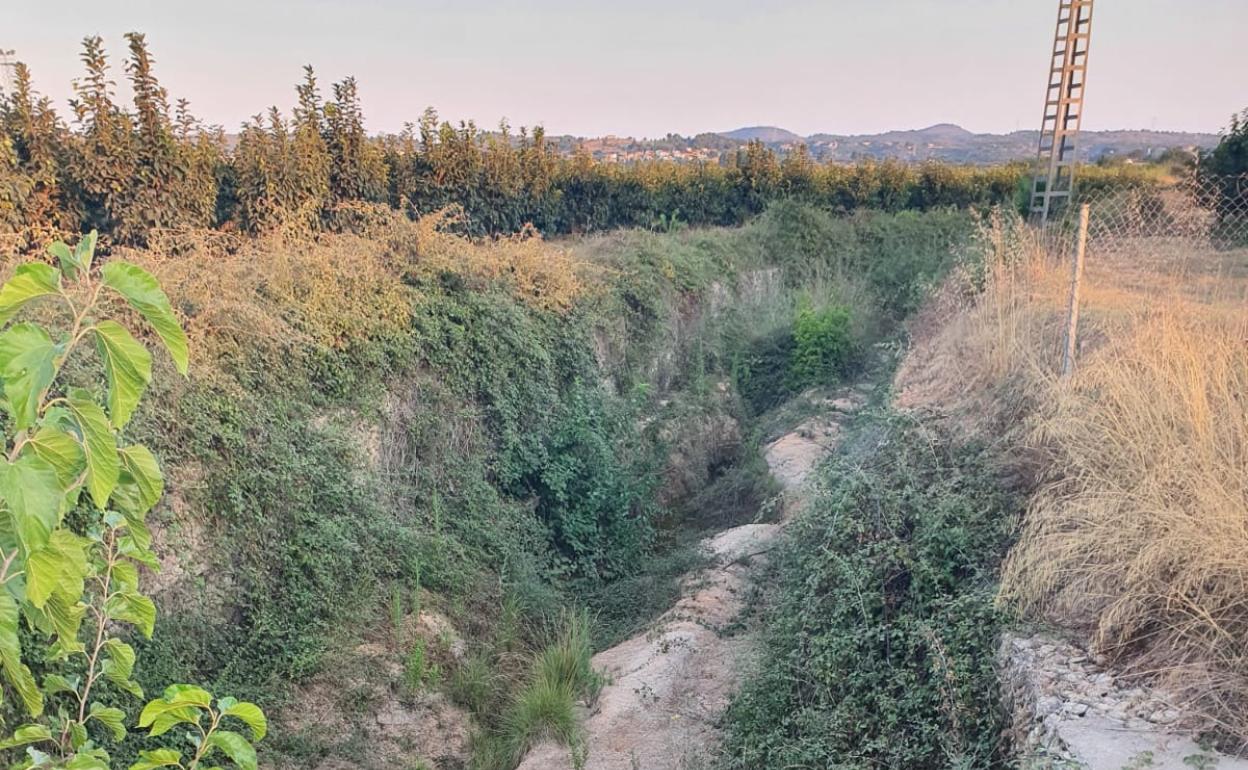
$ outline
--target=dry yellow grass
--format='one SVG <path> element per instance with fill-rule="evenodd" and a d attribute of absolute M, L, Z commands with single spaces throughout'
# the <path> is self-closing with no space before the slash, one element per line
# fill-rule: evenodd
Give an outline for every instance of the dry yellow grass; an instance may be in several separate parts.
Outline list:
<path fill-rule="evenodd" d="M 334 213 L 341 232 L 312 234 L 297 228 L 280 229 L 260 237 L 246 237 L 222 231 L 154 231 L 146 249 L 114 249 L 113 256 L 140 264 L 156 275 L 180 312 L 195 352 L 193 363 L 199 376 L 212 376 L 216 363 L 243 350 L 264 352 L 264 360 L 279 361 L 291 342 L 341 350 L 366 339 L 401 333 L 409 327 L 413 301 L 420 301 L 412 279 L 429 279 L 450 273 L 471 284 L 500 286 L 534 308 L 563 313 L 596 284 L 598 273 L 590 263 L 528 231 L 504 238 L 472 239 L 457 233 L 461 215 L 452 208 L 414 221 L 383 207 L 355 205 Z M 8 247 L 0 249 L 0 268 L 4 274 L 30 257 Z"/>
<path fill-rule="evenodd" d="M 349 219 L 349 229 L 370 243 L 375 244 L 406 271 L 426 276 L 450 272 L 472 280 L 506 284 L 524 301 L 547 310 L 566 311 L 592 284 L 596 273 L 589 262 L 577 258 L 567 249 L 548 242 L 531 226 L 514 235 L 491 238 L 470 239 L 458 234 L 465 216 L 460 208 L 451 207 L 413 221 L 384 207 L 354 205 L 339 213 L 340 218 Z"/>
<path fill-rule="evenodd" d="M 1125 333 L 1111 338 L 1084 368 L 1073 388 L 1058 390 L 1038 420 L 1034 438 L 1046 449 L 1050 480 L 1033 498 L 1022 539 L 1010 558 L 1005 575 L 1005 595 L 1063 621 L 1089 623 L 1097 647 L 1108 652 L 1137 654 L 1136 667 L 1165 674 L 1239 733 L 1248 726 L 1241 706 L 1221 708 L 1221 701 L 1248 695 L 1248 432 L 1248 352 L 1242 323 L 1169 306 L 1145 313 Z"/>
<path fill-rule="evenodd" d="M 401 282 L 401 265 L 380 245 L 352 235 L 332 235 L 313 240 L 274 235 L 258 239 L 238 238 L 213 232 L 174 233 L 154 240 L 151 249 L 116 251 L 116 256 L 138 263 L 154 273 L 177 306 L 185 311 L 185 325 L 200 360 L 209 366 L 232 349 L 281 348 L 287 339 L 341 349 L 364 337 L 402 328 L 410 318 L 410 296 Z"/>
<path fill-rule="evenodd" d="M 1113 254 L 1090 252 L 1084 295 L 1079 367 L 1070 382 L 1056 376 L 1069 279 L 1067 264 L 1045 255 L 1024 229 L 998 225 L 984 229 L 992 259 L 983 293 L 946 309 L 940 327 L 924 337 L 898 377 L 904 403 L 939 408 L 987 435 L 1001 436 L 1038 471 L 1040 483 L 1028 506 L 1021 535 L 1003 571 L 1002 597 L 1038 617 L 1085 631 L 1096 648 L 1118 658 L 1131 672 L 1161 678 L 1230 734 L 1248 739 L 1248 307 L 1245 303 L 1244 253 L 1190 248 L 1178 258 L 1145 259 L 1147 244 L 1132 244 Z"/>

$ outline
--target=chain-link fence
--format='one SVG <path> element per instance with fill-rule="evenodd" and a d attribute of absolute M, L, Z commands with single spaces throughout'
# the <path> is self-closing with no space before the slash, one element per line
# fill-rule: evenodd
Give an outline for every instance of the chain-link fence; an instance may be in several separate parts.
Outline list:
<path fill-rule="evenodd" d="M 1055 244 L 1070 237 L 1077 230 L 1080 205 L 1086 203 L 1090 208 L 1088 249 L 1101 254 L 1122 253 L 1146 253 L 1175 248 L 1193 248 L 1202 253 L 1212 249 L 1248 249 L 1248 175 L 1229 177 L 1212 177 L 1192 175 L 1164 185 L 1118 189 L 1096 189 L 1081 194 L 1046 226 L 1048 238 Z"/>
<path fill-rule="evenodd" d="M 1071 265 L 1070 305 L 1062 356 L 1062 372 L 1071 373 L 1076 355 L 1081 284 L 1087 279 L 1100 290 L 1118 290 L 1138 299 L 1163 293 L 1207 303 L 1230 301 L 1233 305 L 1248 307 L 1248 176 L 1212 177 L 1194 175 L 1162 186 L 1093 190 L 1081 194 L 1055 218 L 1036 231 L 1048 258 Z"/>
<path fill-rule="evenodd" d="M 1217 177 L 1193 175 L 1165 185 L 1120 189 L 1101 189 L 1084 192 L 1043 228 L 1041 235 L 1048 252 L 1053 255 L 1071 255 L 1077 243 L 1081 204 L 1089 205 L 1086 254 L 1088 271 L 1112 271 L 1126 281 L 1133 273 L 1243 277 L 1248 276 L 1248 176 Z"/>

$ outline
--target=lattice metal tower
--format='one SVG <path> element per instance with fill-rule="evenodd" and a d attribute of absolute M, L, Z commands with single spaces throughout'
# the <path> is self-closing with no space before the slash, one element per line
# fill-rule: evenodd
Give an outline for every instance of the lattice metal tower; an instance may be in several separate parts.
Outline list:
<path fill-rule="evenodd" d="M 1079 133 L 1083 109 L 1094 0 L 1059 0 L 1059 10 L 1039 145 L 1037 172 L 1033 185 L 1030 208 L 1033 218 L 1042 224 L 1069 200 L 1072 194 Z"/>
<path fill-rule="evenodd" d="M 0 97 L 8 95 L 12 92 L 16 64 L 15 51 L 11 49 L 8 50 L 0 48 Z"/>
<path fill-rule="evenodd" d="M 13 86 L 13 75 L 16 62 L 14 59 L 15 51 L 11 50 L 0 49 L 0 97 L 10 92 Z"/>

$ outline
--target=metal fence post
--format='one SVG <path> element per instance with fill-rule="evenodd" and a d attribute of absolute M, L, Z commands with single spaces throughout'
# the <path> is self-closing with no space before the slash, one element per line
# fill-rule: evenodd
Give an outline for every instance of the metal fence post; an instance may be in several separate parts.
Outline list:
<path fill-rule="evenodd" d="M 1080 289 L 1083 272 L 1089 222 L 1089 204 L 1085 203 L 1080 206 L 1079 228 L 1072 273 L 1069 310 L 1064 343 L 1064 350 L 1061 373 L 1062 379 L 1068 379 L 1074 371 L 1077 343 L 1077 331 L 1079 315 Z"/>

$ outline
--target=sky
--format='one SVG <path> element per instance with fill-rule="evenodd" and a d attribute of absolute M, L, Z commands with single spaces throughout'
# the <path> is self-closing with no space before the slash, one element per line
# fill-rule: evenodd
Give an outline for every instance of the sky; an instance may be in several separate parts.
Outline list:
<path fill-rule="evenodd" d="M 1038 128 L 1058 0 L 641 0 L 607 3 L 590 0 L 274 0 L 9 0 L 0 15 L 0 49 L 13 49 L 31 67 L 37 89 L 63 104 L 81 71 L 78 57 L 82 36 L 100 34 L 112 55 L 119 83 L 127 30 L 146 32 L 158 75 L 173 98 L 187 97 L 198 116 L 234 131 L 246 117 L 276 105 L 288 111 L 303 64 L 313 64 L 326 93 L 330 82 L 351 74 L 357 78 L 369 131 L 397 131 L 431 105 L 447 120 L 472 119 L 489 128 L 505 117 L 513 127 L 542 124 L 550 134 L 656 137 L 773 124 L 805 135 L 870 133 L 952 122 L 979 133 Z M 1101 0 L 1095 12 L 1084 127 L 1219 131 L 1235 111 L 1248 107 L 1248 0 Z"/>

